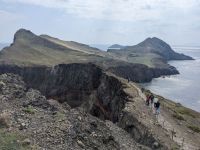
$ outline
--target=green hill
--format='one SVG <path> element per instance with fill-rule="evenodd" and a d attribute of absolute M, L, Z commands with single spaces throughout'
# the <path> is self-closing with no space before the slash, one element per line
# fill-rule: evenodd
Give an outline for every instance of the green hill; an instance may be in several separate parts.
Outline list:
<path fill-rule="evenodd" d="M 90 48 L 80 48 L 83 47 L 87 47 L 86 45 L 82 45 L 74 42 L 70 42 L 69 46 L 62 41 L 51 38 L 49 38 L 42 36 L 38 36 L 29 31 L 23 29 L 19 29 L 21 30 L 17 31 L 14 37 L 14 41 L 12 45 L 9 47 L 3 49 L 0 54 L 0 62 L 3 63 L 10 64 L 25 65 L 46 65 L 48 66 L 63 63 L 85 62 L 96 60 L 94 59 L 100 59 L 102 56 L 99 54 L 95 54 L 96 49 Z"/>
<path fill-rule="evenodd" d="M 131 80 L 139 82 L 146 81 L 150 81 L 154 77 L 158 77 L 162 75 L 177 74 L 178 72 L 175 68 L 167 64 L 167 60 L 173 60 L 192 59 L 191 57 L 176 53 L 171 48 L 168 44 L 161 40 L 157 38 L 149 38 L 135 46 L 130 46 L 122 47 L 117 50 L 113 49 L 109 49 L 108 52 L 102 51 L 96 48 L 91 47 L 87 45 L 71 41 L 65 41 L 46 35 L 36 35 L 30 31 L 23 29 L 19 29 L 15 34 L 13 43 L 9 47 L 5 47 L 0 53 L 0 65 L 12 65 L 32 67 L 33 66 L 46 66 L 51 67 L 60 64 L 85 63 L 91 63 L 95 64 L 100 67 L 104 70 L 114 73 L 120 76 L 125 78 L 129 77 Z"/>
<path fill-rule="evenodd" d="M 120 57 L 125 60 L 125 59 L 129 62 L 133 63 L 137 63 L 144 64 L 150 67 L 156 67 L 163 68 L 168 67 L 167 62 L 167 61 L 172 60 L 190 60 L 194 59 L 190 57 L 183 54 L 175 53 L 177 52 L 173 51 L 171 47 L 165 42 L 155 37 L 153 38 L 148 38 L 142 42 L 136 45 L 132 46 L 127 46 L 118 50 L 113 49 L 109 49 L 108 52 L 110 52 Z"/>

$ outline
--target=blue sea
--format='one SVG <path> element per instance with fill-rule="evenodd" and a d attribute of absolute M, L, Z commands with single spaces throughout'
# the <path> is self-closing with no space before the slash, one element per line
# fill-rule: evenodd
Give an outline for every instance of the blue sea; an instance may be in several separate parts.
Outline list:
<path fill-rule="evenodd" d="M 164 78 L 162 77 L 153 79 L 152 82 L 143 84 L 144 87 L 148 89 L 155 93 L 171 100 L 178 102 L 187 107 L 197 111 L 200 112 L 200 47 L 173 47 L 174 50 L 178 52 L 183 53 L 187 55 L 191 56 L 196 60 L 180 61 L 170 61 L 169 64 L 176 67 L 180 73 L 179 75 L 167 76 Z"/>

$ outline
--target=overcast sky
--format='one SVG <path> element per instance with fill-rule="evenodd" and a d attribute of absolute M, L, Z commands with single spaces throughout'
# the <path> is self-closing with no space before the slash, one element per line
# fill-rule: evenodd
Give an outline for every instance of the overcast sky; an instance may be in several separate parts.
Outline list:
<path fill-rule="evenodd" d="M 200 0 L 0 0 L 0 42 L 12 42 L 14 33 L 20 28 L 28 29 L 37 34 L 47 34 L 65 40 L 71 40 L 89 44 L 112 44 L 117 43 L 127 45 L 133 45 L 143 40 L 148 37 L 158 37 L 173 45 L 200 45 Z"/>

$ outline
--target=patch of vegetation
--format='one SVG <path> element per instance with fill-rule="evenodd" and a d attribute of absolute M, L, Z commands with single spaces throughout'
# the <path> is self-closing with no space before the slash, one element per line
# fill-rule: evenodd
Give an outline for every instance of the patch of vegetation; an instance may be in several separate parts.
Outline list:
<path fill-rule="evenodd" d="M 65 114 L 60 112 L 57 112 L 56 115 L 56 119 L 59 121 L 63 121 L 65 118 Z"/>
<path fill-rule="evenodd" d="M 181 149 L 180 145 L 172 144 L 170 150 L 180 150 Z"/>
<path fill-rule="evenodd" d="M 23 140 L 23 137 L 18 134 L 14 133 L 9 133 L 2 130 L 0 130 L 0 150 L 25 150 L 30 149 L 29 146 L 25 146 L 20 143 L 19 141 Z"/>
<path fill-rule="evenodd" d="M 178 113 L 174 113 L 176 114 L 173 114 L 173 117 L 179 120 L 185 120 L 183 116 Z"/>
<path fill-rule="evenodd" d="M 8 113 L 3 113 L 1 114 L 0 115 L 0 128 L 9 128 L 10 124 L 10 117 Z"/>
<path fill-rule="evenodd" d="M 33 107 L 29 105 L 29 106 L 23 109 L 24 112 L 31 114 L 35 114 L 35 110 L 36 111 Z"/>
<path fill-rule="evenodd" d="M 181 107 L 182 106 L 181 103 L 175 103 L 176 107 Z"/>
<path fill-rule="evenodd" d="M 180 147 L 176 146 L 175 146 L 170 149 L 172 150 L 180 150 Z"/>
<path fill-rule="evenodd" d="M 181 114 L 184 115 L 190 116 L 194 118 L 195 118 L 197 117 L 193 114 L 192 113 L 190 110 L 183 107 L 178 107 L 176 110 L 176 112 Z"/>
<path fill-rule="evenodd" d="M 188 128 L 197 133 L 200 133 L 200 128 L 196 126 L 192 126 L 191 125 L 187 126 Z"/>

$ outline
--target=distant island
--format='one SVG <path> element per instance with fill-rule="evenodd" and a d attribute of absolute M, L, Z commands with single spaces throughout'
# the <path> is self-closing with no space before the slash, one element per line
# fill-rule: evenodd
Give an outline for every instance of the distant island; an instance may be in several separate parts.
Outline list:
<path fill-rule="evenodd" d="M 112 46 L 108 47 L 108 51 L 113 50 L 119 50 L 124 48 L 126 46 L 124 46 L 117 44 L 113 44 L 115 45 L 110 45 Z"/>

